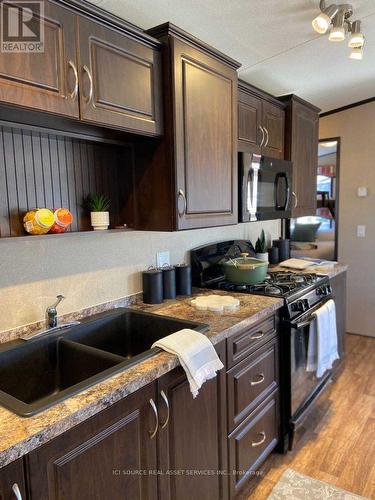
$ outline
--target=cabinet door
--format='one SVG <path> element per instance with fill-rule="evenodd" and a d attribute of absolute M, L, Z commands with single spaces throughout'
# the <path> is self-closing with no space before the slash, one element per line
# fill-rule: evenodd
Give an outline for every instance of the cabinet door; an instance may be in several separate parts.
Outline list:
<path fill-rule="evenodd" d="M 265 131 L 265 140 L 262 149 L 262 153 L 267 156 L 279 159 L 284 159 L 284 141 L 285 119 L 285 113 L 283 109 L 267 101 L 263 101 L 262 110 L 262 125 Z"/>
<path fill-rule="evenodd" d="M 262 121 L 262 103 L 261 99 L 246 93 L 239 90 L 238 95 L 238 151 L 243 152 L 261 153 L 260 144 L 265 138 L 261 129 Z"/>
<path fill-rule="evenodd" d="M 235 71 L 224 64 L 177 39 L 172 39 L 174 62 L 175 136 L 175 164 L 177 181 L 176 198 L 178 215 L 177 220 L 178 229 L 184 229 L 237 223 L 237 76 Z"/>
<path fill-rule="evenodd" d="M 81 119 L 114 127 L 143 133 L 149 135 L 157 135 L 162 133 L 161 108 L 160 52 L 142 44 L 123 34 L 82 17 L 79 17 L 79 25 L 80 101 Z"/>
<path fill-rule="evenodd" d="M 148 474 L 150 470 L 156 470 L 156 437 L 150 438 L 149 430 L 155 428 L 156 420 L 150 402 L 155 393 L 155 384 L 151 384 L 131 395 L 29 454 L 26 459 L 29 478 L 31 499 L 36 500 L 101 500 L 106 499 L 121 500 L 125 498 L 149 500 L 157 498 L 157 475 Z"/>
<path fill-rule="evenodd" d="M 17 497 L 16 492 L 20 491 L 18 492 L 21 494 L 22 498 L 26 500 L 26 494 L 22 459 L 19 459 L 4 467 L 0 469 L 0 500 L 15 500 L 20 497 Z"/>
<path fill-rule="evenodd" d="M 44 52 L 2 52 L 0 59 L 0 101 L 26 107 L 79 118 L 78 97 L 78 81 L 75 74 L 76 70 L 76 36 L 75 26 L 76 16 L 68 10 L 49 1 L 44 1 L 44 15 L 39 19 L 36 10 L 27 28 L 35 31 L 40 20 L 40 29 L 44 34 Z M 22 13 L 3 2 L 3 17 L 16 16 L 21 19 Z M 39 5 L 38 1 L 33 4 Z"/>
<path fill-rule="evenodd" d="M 298 217 L 316 214 L 316 193 L 317 171 L 318 139 L 318 124 L 319 118 L 317 112 L 299 102 L 294 102 L 292 110 L 292 132 L 291 159 L 293 163 L 293 190 L 296 196 L 295 201 L 295 207 L 292 211 L 292 217 Z"/>
<path fill-rule="evenodd" d="M 159 381 L 159 410 L 160 422 L 158 443 L 159 447 L 159 468 L 163 471 L 170 471 L 169 475 L 160 475 L 159 480 L 160 489 L 158 497 L 164 500 L 188 500 L 195 499 L 216 500 L 227 497 L 226 477 L 218 472 L 227 468 L 226 441 L 226 429 L 225 369 L 221 370 L 216 377 L 203 385 L 197 397 L 193 399 L 185 373 L 180 367 L 163 376 Z M 217 350 L 223 362 L 225 355 L 224 342 Z M 169 413 L 161 394 L 163 390 L 169 405 Z"/>

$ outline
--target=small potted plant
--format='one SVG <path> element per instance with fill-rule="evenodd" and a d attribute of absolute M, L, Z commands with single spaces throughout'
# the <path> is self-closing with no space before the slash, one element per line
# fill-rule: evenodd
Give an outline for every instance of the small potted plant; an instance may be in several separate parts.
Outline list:
<path fill-rule="evenodd" d="M 260 260 L 267 262 L 268 262 L 267 242 L 266 241 L 264 230 L 262 230 L 260 237 L 257 239 L 255 247 L 256 257 Z"/>
<path fill-rule="evenodd" d="M 107 230 L 109 226 L 109 213 L 110 201 L 108 197 L 103 194 L 92 194 L 94 195 L 89 195 L 85 201 L 85 205 L 88 209 L 90 211 L 91 223 L 92 226 L 95 231 L 100 230 Z"/>

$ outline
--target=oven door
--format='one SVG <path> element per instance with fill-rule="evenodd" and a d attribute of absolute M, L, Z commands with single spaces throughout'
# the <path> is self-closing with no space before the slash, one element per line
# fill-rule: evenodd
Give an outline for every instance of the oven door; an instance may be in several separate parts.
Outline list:
<path fill-rule="evenodd" d="M 321 393 L 322 388 L 330 377 L 331 374 L 328 370 L 321 378 L 317 378 L 316 371 L 307 371 L 308 359 L 308 349 L 312 325 L 315 320 L 314 311 L 320 307 L 325 302 L 322 302 L 305 314 L 301 316 L 294 322 L 290 323 L 290 360 L 291 364 L 290 368 L 291 372 L 291 411 L 292 419 L 301 416 Z"/>

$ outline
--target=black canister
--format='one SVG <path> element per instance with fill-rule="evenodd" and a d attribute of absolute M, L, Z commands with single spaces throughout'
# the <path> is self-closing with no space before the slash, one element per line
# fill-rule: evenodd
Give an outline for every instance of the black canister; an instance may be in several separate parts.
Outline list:
<path fill-rule="evenodd" d="M 176 278 L 176 289 L 177 295 L 192 295 L 192 277 L 191 266 L 187 264 L 179 264 L 175 266 Z"/>
<path fill-rule="evenodd" d="M 176 296 L 176 272 L 174 267 L 163 267 L 162 269 L 163 281 L 163 295 L 164 299 L 174 299 Z"/>
<path fill-rule="evenodd" d="M 270 264 L 275 264 L 279 263 L 279 248 L 275 246 L 272 247 L 268 249 L 269 261 Z"/>
<path fill-rule="evenodd" d="M 278 247 L 279 251 L 279 262 L 282 262 L 290 258 L 290 240 L 288 239 L 281 239 L 281 238 L 277 240 L 273 240 L 273 246 Z"/>
<path fill-rule="evenodd" d="M 142 276 L 143 280 L 143 302 L 150 304 L 157 304 L 163 302 L 163 275 L 162 271 L 154 268 L 143 272 Z"/>

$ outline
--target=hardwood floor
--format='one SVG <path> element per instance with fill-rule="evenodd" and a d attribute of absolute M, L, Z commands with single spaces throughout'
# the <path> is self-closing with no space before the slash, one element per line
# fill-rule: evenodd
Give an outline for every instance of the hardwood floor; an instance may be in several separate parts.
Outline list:
<path fill-rule="evenodd" d="M 375 500 L 375 339 L 356 335 L 347 335 L 347 353 L 343 369 L 310 419 L 311 427 L 301 437 L 294 450 L 287 455 L 273 455 L 265 465 L 261 480 L 254 481 L 254 488 L 249 496 L 249 491 L 242 495 L 241 499 L 265 500 L 287 467 L 314 478 L 325 481 L 356 494 Z"/>

